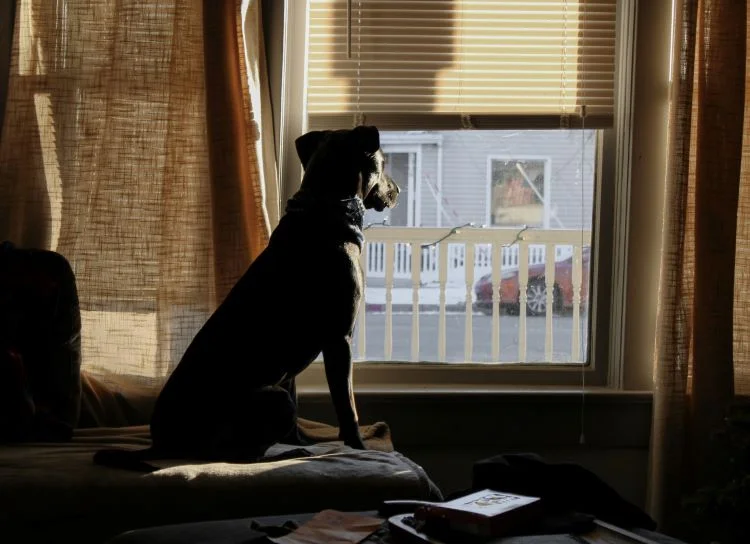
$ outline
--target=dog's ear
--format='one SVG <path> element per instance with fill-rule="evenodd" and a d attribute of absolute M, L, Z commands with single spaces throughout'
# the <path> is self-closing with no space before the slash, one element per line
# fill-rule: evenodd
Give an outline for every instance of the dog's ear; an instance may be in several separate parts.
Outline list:
<path fill-rule="evenodd" d="M 294 141 L 298 156 L 304 168 L 306 169 L 310 160 L 317 149 L 318 149 L 326 134 L 326 131 L 311 131 L 299 137 Z"/>
<path fill-rule="evenodd" d="M 352 136 L 354 137 L 357 147 L 366 153 L 375 153 L 380 147 L 379 130 L 374 126 L 356 126 L 352 131 Z"/>

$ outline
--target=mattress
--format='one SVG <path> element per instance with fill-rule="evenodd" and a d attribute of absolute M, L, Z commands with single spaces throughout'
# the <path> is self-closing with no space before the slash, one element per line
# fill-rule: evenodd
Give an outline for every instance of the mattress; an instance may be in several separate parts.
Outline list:
<path fill-rule="evenodd" d="M 382 500 L 404 498 L 441 500 L 440 492 L 421 467 L 398 452 L 354 450 L 337 441 L 305 447 L 309 456 L 280 461 L 246 464 L 167 461 L 159 464 L 160 470 L 149 474 L 131 472 L 92 465 L 92 456 L 96 450 L 108 447 L 140 448 L 150 444 L 147 426 L 136 427 L 83 429 L 76 431 L 72 442 L 61 444 L 29 444 L 0 446 L 0 542 L 100 542 L 125 530 L 176 523 L 316 511 L 326 508 L 351 511 L 376 509 Z M 275 456 L 295 448 L 277 444 L 267 454 Z"/>

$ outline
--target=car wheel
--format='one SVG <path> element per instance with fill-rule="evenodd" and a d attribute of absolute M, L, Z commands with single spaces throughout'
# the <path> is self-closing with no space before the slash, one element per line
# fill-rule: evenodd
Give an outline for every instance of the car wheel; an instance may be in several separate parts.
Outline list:
<path fill-rule="evenodd" d="M 537 278 L 529 282 L 527 289 L 527 301 L 526 305 L 527 315 L 535 316 L 546 315 L 547 296 L 545 278 Z M 554 284 L 553 299 L 553 312 L 559 311 L 562 305 L 561 294 L 558 286 Z"/>
<path fill-rule="evenodd" d="M 482 304 L 480 305 L 476 305 L 476 309 L 481 313 L 485 315 L 491 316 L 493 313 L 493 308 L 492 304 Z"/>

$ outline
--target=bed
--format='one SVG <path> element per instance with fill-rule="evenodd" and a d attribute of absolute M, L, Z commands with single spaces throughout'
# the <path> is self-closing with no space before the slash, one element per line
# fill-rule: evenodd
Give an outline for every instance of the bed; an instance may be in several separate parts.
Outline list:
<path fill-rule="evenodd" d="M 126 530 L 174 523 L 314 511 L 326 508 L 366 510 L 376 508 L 382 500 L 396 498 L 440 499 L 440 493 L 421 468 L 394 450 L 387 424 L 378 423 L 361 428 L 368 451 L 355 451 L 336 441 L 338 430 L 325 424 L 300 420 L 302 427 L 317 445 L 305 448 L 304 456 L 281 461 L 250 464 L 167 462 L 150 474 L 107 468 L 92 464 L 95 451 L 110 447 L 143 448 L 151 443 L 147 426 L 160 386 L 135 376 L 82 370 L 80 313 L 74 275 L 65 257 L 52 251 L 19 249 L 6 242 L 0 245 L 0 321 L 4 326 L 0 347 L 0 400 L 8 400 L 0 409 L 0 542 L 101 542 Z M 273 457 L 294 448 L 277 444 L 266 453 Z M 96 359 L 88 367 L 96 369 Z"/>
<path fill-rule="evenodd" d="M 315 511 L 325 508 L 345 510 L 374 510 L 382 500 L 397 498 L 441 499 L 440 492 L 421 467 L 395 451 L 353 450 L 336 441 L 306 447 L 309 456 L 281 461 L 251 464 L 162 462 L 156 472 L 146 474 L 95 466 L 90 459 L 97 449 L 114 446 L 137 448 L 150 444 L 147 426 L 78 429 L 69 443 L 33 443 L 0 446 L 0 542 L 101 542 L 125 530 L 174 523 Z M 275 455 L 294 448 L 277 444 L 267 454 Z"/>

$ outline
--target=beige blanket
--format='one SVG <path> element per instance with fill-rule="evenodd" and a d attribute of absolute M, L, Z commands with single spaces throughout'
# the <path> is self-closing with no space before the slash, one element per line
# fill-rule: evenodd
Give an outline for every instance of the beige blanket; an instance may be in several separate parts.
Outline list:
<path fill-rule="evenodd" d="M 104 379 L 82 372 L 82 394 L 80 427 L 90 428 L 135 426 L 148 423 L 153 406 L 159 390 L 123 376 L 111 376 Z M 388 425 L 382 421 L 361 427 L 361 434 L 368 448 L 388 452 L 394 449 Z M 299 418 L 298 422 L 305 435 L 317 442 L 337 441 L 338 428 L 322 423 Z"/>
<path fill-rule="evenodd" d="M 440 499 L 439 492 L 421 468 L 397 452 L 356 451 L 335 442 L 307 447 L 312 457 L 265 463 L 250 464 L 166 462 L 164 469 L 150 474 L 135 473 L 92 465 L 92 456 L 96 450 L 111 446 L 142 447 L 149 444 L 147 426 L 112 429 L 85 429 L 77 431 L 72 442 L 65 444 L 29 444 L 0 447 L 0 542 L 101 542 L 103 538 L 134 528 L 183 522 L 314 511 L 326 508 L 352 511 L 375 509 L 382 500 L 398 498 Z M 276 445 L 267 454 L 274 455 L 290 450 L 290 446 Z"/>

